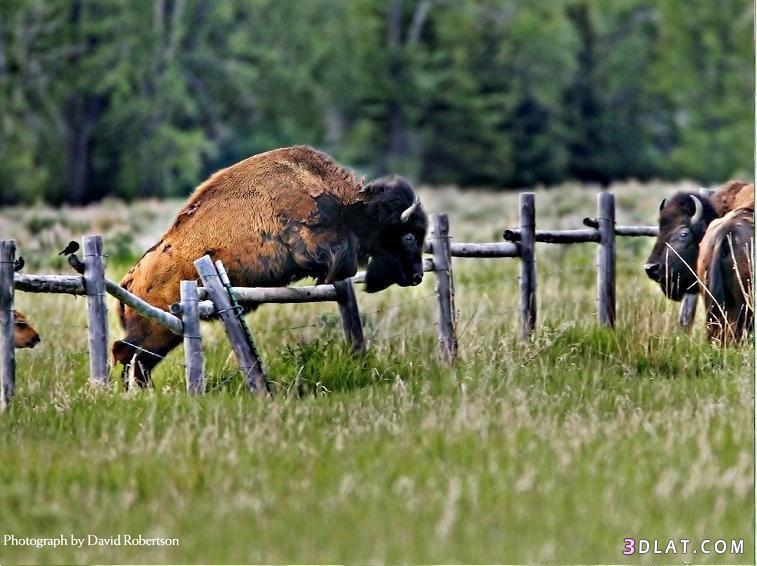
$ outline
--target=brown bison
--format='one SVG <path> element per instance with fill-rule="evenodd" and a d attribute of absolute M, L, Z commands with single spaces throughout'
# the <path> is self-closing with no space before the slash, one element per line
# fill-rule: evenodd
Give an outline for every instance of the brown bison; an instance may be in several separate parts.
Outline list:
<path fill-rule="evenodd" d="M 41 340 L 39 335 L 29 322 L 25 314 L 20 311 L 16 310 L 14 314 L 14 344 L 15 348 L 34 348 Z"/>
<path fill-rule="evenodd" d="M 29 322 L 25 314 L 15 309 L 14 314 L 14 348 L 34 348 L 41 340 L 39 335 Z M 14 271 L 19 272 L 25 266 L 24 258 L 19 256 L 15 261 Z"/>
<path fill-rule="evenodd" d="M 646 274 L 659 284 L 665 296 L 679 302 L 686 293 L 699 291 L 704 295 L 707 312 L 709 337 L 723 344 L 735 337 L 740 339 L 752 326 L 752 239 L 754 198 L 754 186 L 745 183 L 730 182 L 718 189 L 711 200 L 699 194 L 680 192 L 660 204 L 659 235 L 645 266 Z M 740 294 L 734 293 L 737 286 Z"/>
<path fill-rule="evenodd" d="M 380 291 L 392 284 L 403 286 L 420 284 L 423 275 L 422 248 L 427 226 L 427 218 L 412 187 L 401 177 L 381 178 L 367 184 L 323 153 L 308 147 L 301 146 L 275 150 L 251 157 L 214 174 L 197 188 L 164 236 L 148 250 L 121 282 L 122 287 L 157 307 L 167 310 L 179 297 L 179 282 L 198 278 L 192 262 L 205 254 L 223 262 L 234 286 L 284 286 L 303 277 L 314 277 L 318 283 L 329 283 L 353 276 L 361 263 L 367 263 L 365 285 L 368 292 Z M 120 320 L 126 332 L 126 338 L 115 342 L 113 349 L 114 360 L 127 366 L 135 359 L 134 376 L 142 387 L 149 381 L 149 371 L 182 339 L 166 329 L 140 316 L 130 308 L 120 305 Z"/>
<path fill-rule="evenodd" d="M 753 329 L 754 309 L 753 294 L 754 210 L 749 208 L 739 208 L 712 222 L 709 227 L 701 243 L 697 265 L 697 272 L 706 310 L 708 337 L 721 345 L 743 341 Z"/>
<path fill-rule="evenodd" d="M 717 189 L 710 199 L 719 217 L 725 216 L 727 213 L 740 208 L 749 208 L 754 209 L 754 184 L 747 183 L 742 181 L 730 181 Z"/>

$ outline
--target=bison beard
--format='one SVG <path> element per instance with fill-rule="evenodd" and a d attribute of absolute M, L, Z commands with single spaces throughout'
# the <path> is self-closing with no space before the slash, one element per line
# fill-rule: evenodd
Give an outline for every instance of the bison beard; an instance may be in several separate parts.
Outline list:
<path fill-rule="evenodd" d="M 197 188 L 166 233 L 140 260 L 121 282 L 123 287 L 153 305 L 166 310 L 178 299 L 180 281 L 197 279 L 192 261 L 206 254 L 223 262 L 233 283 L 238 286 L 284 286 L 303 277 L 314 277 L 318 283 L 329 283 L 355 275 L 360 263 L 367 263 L 366 291 L 380 291 L 392 284 L 404 286 L 418 284 L 422 278 L 422 247 L 427 227 L 427 218 L 410 184 L 400 177 L 381 178 L 366 184 L 326 155 L 311 148 L 300 146 L 276 150 L 251 157 L 216 173 Z M 150 371 L 182 339 L 160 325 L 141 317 L 130 308 L 120 305 L 120 318 L 127 336 L 113 345 L 114 361 L 126 365 L 134 363 L 134 380 L 141 386 L 148 384 Z"/>

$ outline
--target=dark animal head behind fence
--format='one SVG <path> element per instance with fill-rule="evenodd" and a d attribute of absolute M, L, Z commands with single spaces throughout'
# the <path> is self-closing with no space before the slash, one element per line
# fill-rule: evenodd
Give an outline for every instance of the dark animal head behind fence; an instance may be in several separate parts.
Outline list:
<path fill-rule="evenodd" d="M 701 195 L 687 192 L 680 192 L 660 203 L 659 234 L 652 251 L 645 265 L 645 270 L 648 276 L 659 284 L 664 294 L 671 300 L 680 301 L 686 292 L 697 292 L 697 283 L 695 272 L 699 245 L 709 224 L 717 215 L 709 199 Z"/>

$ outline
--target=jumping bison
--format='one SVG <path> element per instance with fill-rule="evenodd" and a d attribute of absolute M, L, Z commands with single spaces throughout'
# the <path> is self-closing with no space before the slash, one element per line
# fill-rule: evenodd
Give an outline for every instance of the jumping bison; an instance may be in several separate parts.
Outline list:
<path fill-rule="evenodd" d="M 680 192 L 660 204 L 659 235 L 645 266 L 646 274 L 659 284 L 664 294 L 672 300 L 680 301 L 686 293 L 699 292 L 703 294 L 707 311 L 708 333 L 710 338 L 724 344 L 735 338 L 740 340 L 751 329 L 753 316 L 752 289 L 752 278 L 754 186 L 746 183 L 732 181 L 720 187 L 711 199 L 695 193 Z"/>
<path fill-rule="evenodd" d="M 314 277 L 318 283 L 330 283 L 353 276 L 361 263 L 366 265 L 365 289 L 369 292 L 379 291 L 393 284 L 407 286 L 420 284 L 423 276 L 422 251 L 427 225 L 427 218 L 411 185 L 401 177 L 385 177 L 366 183 L 325 154 L 309 147 L 300 146 L 275 150 L 253 156 L 214 174 L 197 188 L 164 236 L 147 251 L 121 282 L 122 287 L 157 307 L 167 310 L 179 297 L 179 282 L 198 278 L 192 262 L 205 254 L 224 263 L 233 284 L 239 286 L 283 286 L 305 277 Z M 141 387 L 148 383 L 150 370 L 182 339 L 163 327 L 142 317 L 121 303 L 118 314 L 127 336 L 113 345 L 114 361 L 125 366 L 135 361 L 134 378 Z"/>

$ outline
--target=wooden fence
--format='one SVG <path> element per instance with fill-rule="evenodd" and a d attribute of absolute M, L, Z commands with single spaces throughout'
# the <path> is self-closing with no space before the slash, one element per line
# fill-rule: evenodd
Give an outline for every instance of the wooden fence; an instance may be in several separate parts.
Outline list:
<path fill-rule="evenodd" d="M 5 406 L 13 395 L 15 384 L 15 355 L 13 345 L 14 290 L 36 293 L 62 293 L 86 296 L 88 313 L 90 381 L 101 386 L 108 383 L 109 369 L 106 292 L 144 316 L 183 337 L 187 390 L 190 395 L 205 392 L 204 362 L 199 320 L 216 317 L 221 320 L 250 391 L 264 395 L 270 393 L 270 383 L 250 332 L 242 315 L 244 308 L 263 303 L 296 303 L 330 301 L 338 304 L 345 340 L 358 353 L 365 352 L 365 341 L 353 284 L 364 283 L 364 271 L 350 279 L 333 284 L 303 287 L 249 288 L 232 286 L 220 261 L 214 263 L 207 255 L 194 262 L 203 287 L 195 281 L 181 281 L 180 300 L 167 312 L 152 306 L 105 277 L 101 236 L 84 236 L 83 241 L 84 262 L 73 254 L 68 261 L 81 276 L 14 274 L 15 246 L 13 240 L 0 240 L 0 407 Z M 424 271 L 433 273 L 436 280 L 440 358 L 445 364 L 453 364 L 458 354 L 454 280 L 451 258 L 514 258 L 520 262 L 520 302 L 521 338 L 529 340 L 535 329 L 537 317 L 536 243 L 562 244 L 597 243 L 597 313 L 599 325 L 614 327 L 616 317 L 616 237 L 655 237 L 658 229 L 653 226 L 616 226 L 614 195 L 608 192 L 598 193 L 596 218 L 584 219 L 585 228 L 572 230 L 537 230 L 534 193 L 521 193 L 519 229 L 503 231 L 504 243 L 452 243 L 447 214 L 431 215 L 430 232 L 423 249 L 432 256 L 424 259 Z M 679 321 L 686 328 L 693 320 L 697 296 L 691 295 L 684 300 Z"/>

